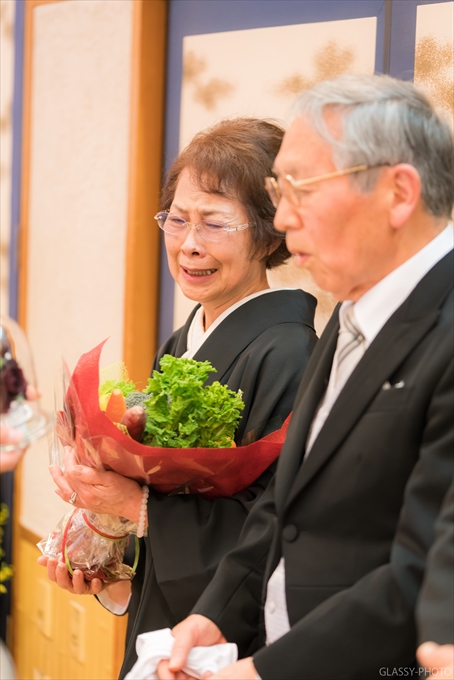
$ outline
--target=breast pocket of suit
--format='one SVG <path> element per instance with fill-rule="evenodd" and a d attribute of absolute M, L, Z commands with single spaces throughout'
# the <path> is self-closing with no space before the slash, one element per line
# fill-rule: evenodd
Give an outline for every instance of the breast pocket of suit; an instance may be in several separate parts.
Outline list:
<path fill-rule="evenodd" d="M 405 380 L 401 380 L 394 382 L 386 381 L 378 392 L 368 408 L 369 413 L 388 411 L 396 411 L 402 409 L 407 404 L 412 392 L 412 388 L 406 385 Z"/>

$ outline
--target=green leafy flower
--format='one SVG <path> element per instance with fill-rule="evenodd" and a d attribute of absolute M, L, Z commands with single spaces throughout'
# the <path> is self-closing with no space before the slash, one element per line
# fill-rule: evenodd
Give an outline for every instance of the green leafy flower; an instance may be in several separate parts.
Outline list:
<path fill-rule="evenodd" d="M 217 381 L 208 386 L 203 386 L 209 373 L 217 371 L 208 361 L 200 362 L 190 359 L 176 358 L 170 355 L 164 355 L 160 362 L 161 372 L 154 371 L 144 392 L 150 395 L 150 399 L 144 404 L 147 415 L 147 420 L 143 443 L 150 446 L 160 447 L 183 448 L 205 447 L 212 448 L 231 446 L 244 404 L 240 392 L 236 393 Z"/>
<path fill-rule="evenodd" d="M 99 388 L 99 397 L 109 394 L 115 389 L 119 389 L 122 393 L 124 397 L 133 392 L 137 388 L 132 380 L 122 380 L 118 381 L 114 380 L 106 380 Z"/>

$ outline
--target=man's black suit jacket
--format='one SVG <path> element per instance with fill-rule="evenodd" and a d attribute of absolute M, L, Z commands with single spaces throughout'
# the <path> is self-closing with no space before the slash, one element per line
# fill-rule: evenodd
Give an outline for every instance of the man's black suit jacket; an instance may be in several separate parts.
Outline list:
<path fill-rule="evenodd" d="M 417 609 L 417 619 L 419 635 L 419 643 L 433 641 L 439 644 L 454 644 L 454 480 L 445 497 L 436 525 L 436 538 L 428 556 L 423 585 L 420 594 Z"/>
<path fill-rule="evenodd" d="M 293 416 L 274 481 L 247 519 L 238 547 L 223 559 L 215 577 L 193 610 L 214 620 L 229 641 L 236 641 L 243 656 L 252 651 L 258 630 L 262 637 L 253 661 L 263 680 L 285 680 L 355 678 L 362 680 L 393 674 L 413 663 L 416 644 L 414 609 L 424 570 L 426 554 L 434 539 L 434 524 L 453 472 L 453 253 L 444 257 L 423 279 L 377 335 L 345 385 L 304 463 L 303 458 L 310 425 L 327 385 L 338 335 L 338 313 L 333 315 L 309 362 L 296 398 Z M 285 559 L 286 595 L 291 631 L 267 647 L 263 646 L 263 607 L 267 582 L 282 555 Z"/>

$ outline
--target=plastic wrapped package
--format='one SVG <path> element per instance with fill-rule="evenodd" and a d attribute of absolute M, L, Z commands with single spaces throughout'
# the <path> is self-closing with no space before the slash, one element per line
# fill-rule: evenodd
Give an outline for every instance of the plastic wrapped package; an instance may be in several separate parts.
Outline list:
<path fill-rule="evenodd" d="M 69 573 L 72 574 L 75 569 L 80 569 L 84 574 L 85 580 L 89 581 L 94 578 L 98 578 L 107 583 L 123 580 L 129 580 L 133 577 L 138 557 L 138 545 L 137 538 L 131 534 L 135 527 L 134 523 L 119 517 L 103 514 L 96 514 L 82 509 L 76 508 L 61 519 L 56 528 L 44 539 L 37 544 L 44 556 L 55 558 L 66 563 Z M 134 565 L 130 566 L 123 563 L 124 552 L 130 540 L 134 540 L 136 544 L 136 559 Z"/>

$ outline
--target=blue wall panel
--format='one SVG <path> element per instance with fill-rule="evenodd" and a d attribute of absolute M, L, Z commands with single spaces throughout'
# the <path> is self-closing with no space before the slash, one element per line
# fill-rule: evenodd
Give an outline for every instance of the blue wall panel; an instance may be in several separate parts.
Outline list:
<path fill-rule="evenodd" d="M 389 73 L 394 77 L 406 80 L 413 80 L 414 70 L 415 41 L 417 8 L 420 5 L 425 5 L 438 3 L 444 0 L 393 0 L 392 6 L 391 23 L 390 66 Z"/>
<path fill-rule="evenodd" d="M 15 7 L 14 42 L 14 73 L 12 119 L 12 171 L 11 183 L 12 187 L 11 202 L 11 227 L 9 257 L 9 314 L 12 318 L 17 319 L 18 303 L 18 260 L 21 188 L 22 133 L 23 86 L 24 52 L 24 34 L 25 0 L 17 0 Z"/>

